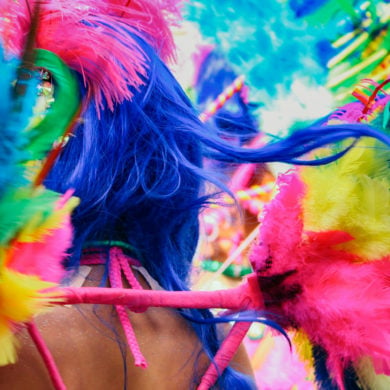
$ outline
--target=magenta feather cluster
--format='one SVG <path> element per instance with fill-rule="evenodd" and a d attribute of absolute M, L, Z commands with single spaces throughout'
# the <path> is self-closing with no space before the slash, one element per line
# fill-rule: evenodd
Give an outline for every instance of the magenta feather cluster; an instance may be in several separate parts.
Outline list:
<path fill-rule="evenodd" d="M 39 3 L 40 9 L 36 47 L 52 51 L 65 61 L 68 66 L 82 75 L 85 84 L 88 88 L 89 98 L 94 100 L 98 107 L 103 107 L 103 97 L 109 108 L 125 99 L 131 99 L 132 93 L 129 87 L 138 88 L 142 85 L 147 69 L 145 56 L 138 42 L 127 32 L 131 31 L 135 36 L 140 35 L 152 45 L 165 60 L 174 56 L 174 46 L 170 28 L 171 24 L 176 23 L 180 15 L 180 0 L 162 0 L 155 2 L 140 0 L 125 1 L 117 0 L 78 0 L 76 8 L 74 0 L 28 0 L 19 2 L 3 1 L 0 5 L 0 12 L 6 23 L 1 23 L 0 32 L 6 48 L 11 55 L 19 55 L 23 49 L 30 26 L 33 9 Z"/>
<path fill-rule="evenodd" d="M 314 232 L 304 230 L 303 205 L 307 188 L 297 172 L 292 172 L 280 177 L 278 181 L 279 192 L 273 201 L 266 207 L 257 244 L 252 248 L 251 261 L 257 273 L 265 299 L 266 309 L 282 317 L 277 318 L 288 328 L 304 331 L 312 344 L 321 346 L 328 353 L 327 365 L 335 382 L 343 389 L 343 371 L 350 363 L 357 366 L 363 358 L 370 357 L 377 374 L 390 374 L 390 260 L 389 255 L 371 262 L 342 249 L 339 245 L 354 239 L 348 232 L 335 230 Z"/>

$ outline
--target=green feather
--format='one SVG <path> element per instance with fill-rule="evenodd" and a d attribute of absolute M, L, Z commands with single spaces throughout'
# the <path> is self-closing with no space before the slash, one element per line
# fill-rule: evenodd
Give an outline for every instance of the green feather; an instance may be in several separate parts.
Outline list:
<path fill-rule="evenodd" d="M 51 74 L 54 80 L 55 86 L 55 100 L 51 108 L 46 112 L 43 120 L 34 128 L 28 130 L 29 142 L 28 149 L 31 155 L 31 159 L 43 159 L 52 148 L 54 143 L 63 135 L 78 111 L 80 106 L 80 99 L 79 88 L 76 76 L 57 55 L 49 51 L 37 48 L 36 53 L 35 66 L 47 69 Z"/>
<path fill-rule="evenodd" d="M 15 189 L 15 188 L 9 189 L 3 196 L 0 203 L 0 245 L 7 245 L 17 233 L 32 217 L 38 213 L 42 213 L 45 216 L 50 215 L 53 211 L 60 195 L 51 191 L 39 189 L 33 189 L 29 187 Z"/>

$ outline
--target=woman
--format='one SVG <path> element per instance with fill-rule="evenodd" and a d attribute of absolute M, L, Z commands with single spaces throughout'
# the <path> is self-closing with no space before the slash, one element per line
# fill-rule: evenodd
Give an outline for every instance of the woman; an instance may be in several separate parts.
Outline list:
<path fill-rule="evenodd" d="M 240 149 L 216 137 L 198 119 L 196 113 L 182 90 L 160 58 L 169 56 L 169 33 L 158 5 L 133 0 L 127 9 L 117 1 L 78 2 L 76 9 L 72 1 L 42 2 L 38 20 L 36 47 L 54 51 L 78 74 L 84 105 L 81 120 L 44 183 L 48 188 L 63 193 L 72 188 L 82 202 L 73 215 L 74 241 L 65 265 L 73 273 L 68 284 L 89 286 L 119 286 L 150 289 L 187 290 L 189 273 L 199 234 L 198 215 L 212 197 L 205 193 L 204 185 L 208 182 L 219 185 L 214 173 L 201 166 L 204 157 L 230 162 L 257 162 L 274 161 L 297 162 L 297 157 L 317 146 L 350 136 L 359 136 L 361 130 L 352 126 L 349 130 L 334 128 L 331 135 L 322 128 L 298 132 L 294 137 L 257 150 Z M 90 306 L 80 308 L 75 306 L 56 309 L 38 318 L 37 324 L 52 354 L 68 389 L 179 389 L 195 388 L 219 347 L 221 334 L 216 328 L 211 313 L 206 310 L 186 310 L 150 309 L 142 313 L 134 313 L 122 308 Z M 51 385 L 43 364 L 28 337 L 23 332 L 19 336 L 21 347 L 19 363 L 0 369 L 0 387 L 12 389 L 49 389 Z M 220 375 L 216 389 L 247 389 L 254 388 L 246 355 L 240 350 L 231 366 Z M 12 27 L 17 34 L 6 43 L 12 48 L 22 43 L 31 19 L 21 3 L 10 2 L 10 7 L 17 7 L 20 17 Z M 128 354 L 127 339 L 132 350 L 135 363 L 139 366 L 150 365 L 146 371 L 134 366 Z M 127 263 L 134 278 L 125 276 Z M 4 16 L 2 33 L 9 32 L 4 26 L 8 21 Z M 131 338 L 134 331 L 138 342 Z"/>
<path fill-rule="evenodd" d="M 144 266 L 133 271 L 142 288 L 187 289 L 188 275 L 198 236 L 198 213 L 207 199 L 201 195 L 201 188 L 207 173 L 201 170 L 202 157 L 199 138 L 203 128 L 188 100 L 158 55 L 167 57 L 169 43 L 159 41 L 162 35 L 170 39 L 167 23 L 156 6 L 133 2 L 129 10 L 120 7 L 107 10 L 107 2 L 95 3 L 89 10 L 74 7 L 69 0 L 58 3 L 41 3 L 35 47 L 52 50 L 79 71 L 80 87 L 85 105 L 81 123 L 69 141 L 46 181 L 46 187 L 61 192 L 73 188 L 75 196 L 82 198 L 82 205 L 74 216 L 74 245 L 66 265 L 75 274 L 68 283 L 88 286 L 113 285 L 113 280 L 106 280 L 113 253 L 111 248 L 122 248 L 123 255 L 136 258 Z M 164 309 L 151 309 L 144 313 L 127 313 L 149 367 L 146 371 L 131 364 L 126 345 L 126 337 L 114 308 L 100 307 L 60 307 L 37 319 L 37 325 L 53 356 L 68 389 L 147 388 L 187 389 L 195 387 L 219 344 L 214 325 L 203 326 L 190 323 L 175 311 Z M 28 336 L 21 331 L 19 335 L 21 346 L 19 363 L 1 369 L 0 384 L 8 388 L 46 389 L 52 386 L 44 365 Z M 28 30 L 33 2 L 29 2 L 30 7 L 23 12 L 23 4 L 8 3 L 10 10 L 19 17 L 14 38 L 5 42 L 9 50 L 16 52 Z M 226 382 L 251 387 L 250 379 L 232 371 L 224 376 Z M 69 54 L 70 47 L 59 47 L 65 43 L 69 46 L 76 40 L 75 27 L 89 37 Z M 91 250 L 99 264 L 90 265 L 87 273 L 80 265 Z M 236 367 L 248 375 L 251 369 L 242 351 Z M 155 38 L 147 28 L 151 17 L 162 29 Z M 186 314 L 197 318 L 212 317 L 207 311 L 195 311 Z M 98 47 L 86 47 L 93 33 L 105 42 L 96 42 Z M 83 62 L 82 72 L 77 67 L 75 56 Z M 12 28 L 3 22 L 3 34 Z M 107 53 L 118 55 L 111 61 Z M 126 51 L 132 59 L 123 59 Z M 100 78 L 105 70 L 107 81 Z M 142 24 L 143 16 L 148 23 Z M 137 24 L 137 30 L 130 24 Z M 112 82 L 111 89 L 106 88 Z"/>

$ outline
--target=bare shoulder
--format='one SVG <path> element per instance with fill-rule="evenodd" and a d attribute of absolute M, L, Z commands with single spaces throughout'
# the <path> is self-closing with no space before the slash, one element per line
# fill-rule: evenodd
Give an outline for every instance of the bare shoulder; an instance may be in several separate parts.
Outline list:
<path fill-rule="evenodd" d="M 75 308 L 64 308 L 58 307 L 36 319 L 36 324 L 49 349 L 53 356 L 63 376 L 66 377 L 67 367 L 70 363 L 64 365 L 65 356 L 73 356 L 77 359 L 79 349 L 85 341 L 81 331 L 81 324 L 78 318 L 80 315 Z M 34 390 L 52 390 L 52 385 L 47 370 L 37 349 L 26 329 L 22 329 L 17 333 L 18 349 L 18 359 L 16 363 L 5 367 L 0 367 L 0 388 L 7 388 L 17 390 L 29 389 Z M 73 366 L 77 372 L 77 361 L 69 358 Z"/>

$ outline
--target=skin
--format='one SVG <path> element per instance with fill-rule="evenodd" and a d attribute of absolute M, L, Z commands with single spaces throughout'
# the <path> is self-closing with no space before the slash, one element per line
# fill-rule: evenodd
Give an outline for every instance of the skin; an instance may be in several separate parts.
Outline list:
<path fill-rule="evenodd" d="M 123 332 L 112 306 L 75 305 L 71 307 L 57 307 L 48 313 L 37 317 L 36 323 L 54 358 L 68 390 L 92 390 L 123 389 L 125 376 L 123 358 L 113 328 L 123 344 L 125 339 Z M 195 389 L 194 376 L 200 378 L 208 366 L 208 360 L 202 352 L 200 342 L 186 321 L 173 310 L 162 308 L 151 308 L 143 313 L 128 313 L 141 349 L 148 363 L 148 369 L 135 368 L 132 356 L 125 343 L 127 375 L 127 390 L 144 389 L 174 390 Z M 18 335 L 20 346 L 17 364 L 0 367 L 0 388 L 16 390 L 52 390 L 53 388 L 45 366 L 27 332 L 23 330 Z M 244 349 L 240 347 L 231 366 L 252 376 L 250 364 Z M 104 271 L 102 266 L 94 266 L 84 286 L 98 286 Z M 137 273 L 137 277 L 144 288 L 148 288 L 147 282 Z"/>

